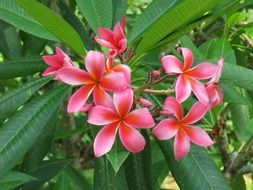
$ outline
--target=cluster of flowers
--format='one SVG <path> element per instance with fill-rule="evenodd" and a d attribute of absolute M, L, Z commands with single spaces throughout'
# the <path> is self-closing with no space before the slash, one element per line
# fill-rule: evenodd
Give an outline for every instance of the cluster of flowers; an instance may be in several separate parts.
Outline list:
<path fill-rule="evenodd" d="M 124 147 L 129 151 L 135 153 L 142 151 L 145 145 L 145 139 L 137 129 L 145 129 L 154 127 L 152 132 L 156 138 L 162 140 L 169 139 L 175 136 L 174 145 L 174 154 L 176 159 L 180 160 L 189 152 L 190 146 L 190 141 L 200 146 L 211 146 L 213 142 L 204 130 L 194 125 L 198 121 L 203 118 L 207 111 L 223 102 L 223 93 L 221 88 L 217 85 L 222 72 L 224 63 L 223 58 L 219 61 L 218 65 L 207 62 L 202 63 L 192 68 L 193 60 L 193 53 L 187 48 L 181 48 L 177 50 L 182 53 L 184 60 L 184 64 L 176 57 L 172 55 L 164 56 L 161 61 L 166 74 L 169 75 L 178 76 L 175 85 L 176 98 L 172 97 L 167 97 L 164 103 L 162 115 L 167 117 L 167 119 L 163 119 L 156 125 L 154 120 L 148 108 L 152 103 L 143 98 L 137 99 L 145 107 L 132 110 L 135 101 L 134 94 L 131 88 L 131 70 L 127 65 L 114 63 L 117 56 L 122 56 L 126 50 L 127 46 L 127 41 L 125 33 L 125 19 L 117 23 L 113 31 L 109 29 L 100 27 L 98 31 L 100 36 L 94 39 L 101 45 L 110 49 L 106 60 L 105 55 L 97 51 L 89 51 L 86 56 L 84 62 L 86 70 L 78 68 L 72 64 L 71 59 L 60 48 L 56 48 L 56 55 L 51 55 L 43 56 L 43 59 L 50 67 L 44 71 L 43 76 L 54 75 L 55 79 L 70 85 L 82 85 L 70 98 L 67 109 L 69 113 L 78 112 L 84 112 L 88 111 L 88 122 L 94 125 L 104 125 L 97 135 L 94 142 L 94 152 L 97 157 L 101 156 L 110 151 L 113 145 L 118 131 L 120 139 Z M 192 90 L 198 100 L 192 107 L 187 115 L 183 117 L 183 111 L 181 103 L 188 99 Z M 199 81 L 205 79 L 212 79 L 204 84 Z M 152 71 L 158 78 L 160 73 L 156 71 Z M 88 98 L 93 94 L 93 102 Z"/>

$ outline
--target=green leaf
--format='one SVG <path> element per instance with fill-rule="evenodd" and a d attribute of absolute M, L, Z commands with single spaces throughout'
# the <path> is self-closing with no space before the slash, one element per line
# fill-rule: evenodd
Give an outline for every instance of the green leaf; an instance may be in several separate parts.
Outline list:
<path fill-rule="evenodd" d="M 240 142 L 245 142 L 243 141 L 247 140 L 247 136 L 245 136 L 245 133 L 247 129 L 249 126 L 249 122 L 251 117 L 249 105 L 231 104 L 229 104 L 229 108 L 231 112 L 231 117 L 236 136 Z"/>
<path fill-rule="evenodd" d="M 37 58 L 22 58 L 22 59 L 5 62 L 2 62 L 0 65 L 0 79 L 6 79 L 20 77 L 26 76 L 40 72 L 44 70 L 48 66 L 42 61 L 41 57 Z"/>
<path fill-rule="evenodd" d="M 0 127 L 0 176 L 2 176 L 17 163 L 32 146 L 35 141 L 42 131 L 48 121 L 57 109 L 63 98 L 66 94 L 68 87 L 64 85 L 59 87 L 48 92 L 41 96 L 35 98 L 27 104 L 19 111 L 14 115 L 5 123 Z"/>
<path fill-rule="evenodd" d="M 57 116 L 57 115 L 55 112 L 48 121 L 41 133 L 37 138 L 35 142 L 32 147 L 26 155 L 23 162 L 23 167 L 25 170 L 26 171 L 30 171 L 38 167 L 41 163 L 43 159 L 46 155 L 51 146 L 53 139 L 55 131 Z"/>
<path fill-rule="evenodd" d="M 28 182 L 30 182 L 35 180 L 37 179 L 33 177 L 23 173 L 15 171 L 9 171 L 9 172 L 4 175 L 4 176 L 0 178 L 0 190 L 11 190 L 19 186 Z"/>
<path fill-rule="evenodd" d="M 179 28 L 189 23 L 202 16 L 206 12 L 211 10 L 220 2 L 217 0 L 207 0 L 203 2 L 202 0 L 188 0 L 182 1 L 180 0 L 175 2 L 175 6 L 170 6 L 163 3 L 156 4 L 156 13 L 153 8 L 150 12 L 149 8 L 146 9 L 147 12 L 152 15 L 159 13 L 160 17 L 156 18 L 152 24 L 149 24 L 148 30 L 141 33 L 143 37 L 142 41 L 141 41 L 136 50 L 137 53 L 140 54 L 144 52 L 171 33 L 175 31 Z M 146 16 L 145 19 L 148 19 L 145 21 L 150 21 L 149 16 Z M 166 11 L 162 12 L 166 7 L 170 7 Z M 153 3 L 161 2 L 162 0 L 158 0 Z M 166 2 L 164 0 L 162 2 Z"/>
<path fill-rule="evenodd" d="M 120 21 L 122 17 L 126 14 L 127 5 L 127 1 L 125 0 L 112 0 L 113 10 L 113 16 L 112 27 L 116 25 L 116 23 Z"/>
<path fill-rule="evenodd" d="M 86 126 L 76 128 L 76 129 L 65 131 L 60 130 L 55 133 L 54 140 L 57 140 L 67 138 L 77 134 L 80 134 L 81 133 L 89 130 L 89 126 L 88 125 L 84 125 Z"/>
<path fill-rule="evenodd" d="M 199 147 L 191 143 L 191 150 L 185 158 L 180 161 L 176 161 L 174 158 L 173 147 L 173 141 L 169 140 L 168 142 L 163 141 L 158 141 L 160 147 L 167 162 L 171 172 L 173 176 L 181 190 L 197 189 L 210 190 L 232 190 L 222 174 L 217 167 L 213 161 L 208 155 L 204 148 Z"/>
<path fill-rule="evenodd" d="M 48 78 L 40 78 L 38 79 L 23 85 L 20 87 L 18 87 L 13 90 L 8 92 L 2 96 L 0 98 L 0 123 L 1 123 L 10 116 L 14 113 L 15 113 L 17 109 L 31 97 L 37 90 L 50 81 L 51 77 L 46 77 Z"/>
<path fill-rule="evenodd" d="M 94 183 L 94 190 L 119 190 L 117 189 L 124 190 L 128 190 L 126 181 L 125 174 L 123 168 L 120 169 L 117 174 L 114 171 L 114 170 L 109 162 L 109 160 L 104 156 L 105 157 L 100 157 L 95 159 L 95 164 Z"/>
<path fill-rule="evenodd" d="M 16 0 L 17 3 L 24 9 L 35 19 L 53 34 L 59 39 L 63 42 L 79 55 L 83 57 L 86 53 L 86 51 L 84 45 L 80 37 L 76 31 L 74 30 L 72 26 L 68 24 L 65 20 L 60 17 L 53 11 L 48 8 L 44 5 L 40 3 L 35 0 Z"/>
<path fill-rule="evenodd" d="M 253 70 L 245 68 L 240 66 L 234 65 L 225 64 L 224 70 L 221 77 L 222 81 L 229 84 L 233 85 L 250 90 L 253 90 Z"/>
<path fill-rule="evenodd" d="M 117 139 L 114 144 L 112 148 L 108 154 L 106 154 L 107 159 L 109 160 L 112 165 L 113 168 L 114 170 L 116 174 L 123 163 L 127 158 L 129 154 L 129 153 L 122 145 L 119 139 L 117 137 Z"/>
<path fill-rule="evenodd" d="M 16 0 L 1 0 L 0 3 L 0 19 L 4 20 L 4 21 L 9 23 L 22 30 L 33 35 L 46 39 L 48 39 L 54 41 L 58 41 L 58 39 L 51 33 L 39 23 L 35 20 L 20 7 L 15 1 Z"/>
<path fill-rule="evenodd" d="M 57 178 L 56 183 L 54 187 L 54 190 L 74 190 L 72 185 L 71 183 L 71 179 L 66 172 L 63 171 L 57 175 Z"/>
<path fill-rule="evenodd" d="M 93 30 L 97 35 L 98 29 L 98 27 L 102 27 L 111 28 L 112 24 L 113 15 L 113 11 L 112 0 L 108 0 L 101 2 L 101 0 L 76 0 L 76 2 L 81 12 Z"/>
<path fill-rule="evenodd" d="M 217 61 L 221 58 L 219 57 L 223 57 L 225 62 L 231 64 L 236 64 L 236 59 L 234 51 L 231 46 L 229 41 L 227 39 L 221 38 L 214 38 L 202 44 L 199 48 L 200 53 L 203 55 L 203 59 L 206 60 Z"/>
<path fill-rule="evenodd" d="M 151 170 L 151 153 L 149 141 L 149 137 L 146 131 L 142 131 L 144 132 L 142 133 L 145 137 L 146 143 L 145 148 L 142 152 L 135 154 L 130 154 L 124 164 L 129 190 L 142 190 L 147 189 L 152 190 L 153 188 L 152 180 L 151 175 L 152 177 Z"/>
<path fill-rule="evenodd" d="M 27 184 L 23 186 L 22 190 L 26 190 L 37 189 L 46 182 L 49 181 L 60 172 L 69 165 L 71 160 L 65 159 L 62 159 L 58 160 L 52 160 L 44 161 L 42 165 L 36 169 L 32 171 L 29 172 L 29 176 L 30 175 L 37 178 L 38 180 L 33 182 L 27 183 Z"/>
<path fill-rule="evenodd" d="M 234 190 L 246 190 L 247 188 L 246 189 L 246 184 L 243 176 L 239 176 L 235 177 L 232 181 L 231 185 Z"/>

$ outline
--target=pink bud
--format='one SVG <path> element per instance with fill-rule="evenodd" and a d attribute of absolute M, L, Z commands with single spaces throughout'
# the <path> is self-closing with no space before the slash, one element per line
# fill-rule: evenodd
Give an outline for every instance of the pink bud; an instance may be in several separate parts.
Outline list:
<path fill-rule="evenodd" d="M 153 104 L 148 100 L 144 98 L 139 98 L 138 100 L 143 106 L 147 107 L 151 107 Z"/>
<path fill-rule="evenodd" d="M 151 71 L 152 76 L 157 77 L 159 77 L 161 73 L 160 72 L 159 70 L 155 70 Z"/>
<path fill-rule="evenodd" d="M 224 67 L 224 60 L 222 57 L 218 62 L 217 70 L 215 74 L 213 76 L 209 82 L 210 83 L 218 83 L 222 74 Z"/>
<path fill-rule="evenodd" d="M 160 111 L 160 115 L 165 116 L 169 117 L 167 116 L 173 116 L 173 113 L 166 111 Z"/>

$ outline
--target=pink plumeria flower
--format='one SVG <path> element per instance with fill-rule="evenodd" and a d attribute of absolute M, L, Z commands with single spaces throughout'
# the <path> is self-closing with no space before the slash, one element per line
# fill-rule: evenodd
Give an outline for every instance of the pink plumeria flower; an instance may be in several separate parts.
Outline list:
<path fill-rule="evenodd" d="M 58 79 L 57 74 L 56 76 L 58 70 L 64 67 L 74 67 L 69 56 L 65 53 L 59 48 L 56 47 L 56 55 L 49 55 L 43 56 L 43 58 L 44 62 L 50 66 L 50 67 L 45 70 L 42 74 L 42 76 L 56 75 L 55 79 L 57 80 Z"/>
<path fill-rule="evenodd" d="M 88 122 L 95 125 L 105 125 L 99 132 L 96 137 L 94 143 L 94 151 L 96 158 L 103 155 L 110 151 L 114 143 L 117 132 L 119 130 L 119 136 L 122 143 L 125 148 L 129 151 L 135 153 L 139 152 L 143 150 L 145 145 L 145 140 L 144 138 L 137 129 L 140 128 L 150 128 L 155 125 L 154 121 L 148 109 L 146 108 L 137 109 L 130 112 L 133 102 L 133 91 L 128 88 L 119 92 L 115 92 L 113 95 L 113 106 L 109 107 L 101 106 L 96 106 L 91 109 L 88 116 Z"/>
<path fill-rule="evenodd" d="M 185 117 L 183 115 L 183 111 L 181 106 L 179 102 L 173 97 L 168 97 L 165 101 L 163 108 L 168 112 L 173 114 L 174 117 L 170 117 L 159 122 L 156 127 L 152 131 L 155 137 L 161 140 L 166 140 L 171 138 L 175 136 L 174 145 L 174 151 L 175 159 L 178 160 L 182 159 L 183 157 L 187 155 L 190 149 L 190 141 L 200 146 L 209 146 L 213 144 L 213 142 L 207 133 L 202 129 L 193 125 L 198 121 L 203 118 L 208 109 L 208 107 L 200 102 L 196 102 Z"/>
<path fill-rule="evenodd" d="M 63 68 L 58 71 L 57 74 L 61 81 L 71 85 L 84 85 L 76 91 L 71 97 L 68 104 L 68 111 L 69 113 L 73 112 L 77 112 L 81 110 L 85 104 L 90 95 L 93 93 L 93 98 L 95 105 L 111 105 L 112 103 L 110 96 L 106 91 L 114 92 L 128 87 L 127 82 L 123 73 L 117 72 L 110 73 L 106 74 L 105 71 L 105 59 L 103 54 L 99 52 L 95 51 L 89 51 L 85 58 L 85 66 L 87 71 L 77 68 Z"/>
<path fill-rule="evenodd" d="M 126 25 L 125 21 L 125 17 L 123 17 L 122 21 L 117 23 L 113 31 L 107 28 L 100 27 L 98 28 L 98 32 L 100 37 L 95 37 L 96 42 L 105 47 L 111 49 L 111 51 L 109 54 L 114 55 L 121 54 L 126 50 L 127 46 L 127 40 L 125 34 L 125 29 Z"/>
<path fill-rule="evenodd" d="M 175 87 L 176 95 L 176 99 L 181 103 L 185 101 L 190 95 L 192 90 L 196 96 L 199 101 L 204 104 L 208 104 L 209 100 L 208 95 L 204 86 L 199 80 L 207 79 L 210 78 L 216 73 L 217 69 L 217 65 L 213 64 L 209 62 L 203 62 L 192 68 L 190 67 L 192 66 L 194 57 L 190 49 L 186 48 L 181 48 L 184 59 L 184 64 L 176 57 L 172 55 L 168 55 L 163 57 L 161 61 L 162 65 L 165 70 L 167 74 L 177 74 L 178 76 Z"/>
<path fill-rule="evenodd" d="M 215 107 L 223 102 L 223 97 L 224 95 L 223 90 L 220 86 L 216 85 L 218 84 L 222 73 L 224 68 L 224 60 L 222 57 L 218 62 L 218 68 L 216 72 L 209 82 L 205 85 L 207 93 L 208 93 L 209 99 L 209 108 L 211 109 Z"/>

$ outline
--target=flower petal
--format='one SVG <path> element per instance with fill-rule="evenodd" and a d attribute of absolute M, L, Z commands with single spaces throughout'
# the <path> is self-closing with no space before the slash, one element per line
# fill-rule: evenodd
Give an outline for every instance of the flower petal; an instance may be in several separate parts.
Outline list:
<path fill-rule="evenodd" d="M 126 66 L 128 65 L 119 64 L 115 66 L 115 68 L 114 66 L 112 70 L 116 72 L 122 72 L 124 75 L 126 79 L 127 84 L 130 86 L 131 84 L 131 71 L 130 67 Z"/>
<path fill-rule="evenodd" d="M 125 148 L 129 151 L 135 153 L 142 151 L 144 148 L 146 143 L 144 138 L 139 131 L 131 127 L 129 127 L 122 123 L 119 128 L 119 135 L 122 143 Z"/>
<path fill-rule="evenodd" d="M 199 64 L 193 68 L 186 71 L 185 74 L 186 74 L 192 78 L 202 80 L 202 79 L 206 79 L 210 78 L 216 73 L 218 68 L 217 65 L 214 64 L 209 62 L 204 62 Z"/>
<path fill-rule="evenodd" d="M 120 40 L 123 40 L 121 39 L 125 38 L 124 32 L 121 27 L 120 22 L 119 22 L 115 25 L 113 33 L 114 42 L 116 42 L 118 44 Z"/>
<path fill-rule="evenodd" d="M 100 86 L 104 89 L 108 91 L 114 92 L 117 91 L 127 88 L 128 86 L 126 79 L 124 74 L 120 72 L 110 72 L 103 77 L 100 82 Z"/>
<path fill-rule="evenodd" d="M 42 76 L 56 75 L 56 73 L 58 70 L 59 69 L 54 67 L 50 67 L 46 69 L 45 69 L 43 73 L 42 72 Z"/>
<path fill-rule="evenodd" d="M 86 56 L 85 59 L 85 66 L 90 75 L 96 80 L 97 80 L 101 79 L 104 73 L 105 69 L 105 58 L 103 54 L 97 51 L 89 51 Z"/>
<path fill-rule="evenodd" d="M 199 101 L 204 104 L 208 104 L 209 102 L 209 98 L 206 90 L 204 85 L 201 82 L 194 79 L 191 79 L 190 81 L 192 90 L 193 92 L 196 96 Z"/>
<path fill-rule="evenodd" d="M 185 124 L 192 124 L 198 121 L 203 118 L 206 113 L 208 110 L 208 105 L 202 104 L 201 102 L 197 102 L 193 104 L 193 105 L 186 116 L 185 116 L 181 122 Z"/>
<path fill-rule="evenodd" d="M 109 42 L 113 42 L 113 36 L 114 34 L 112 33 L 114 32 L 109 29 L 101 27 L 99 27 L 98 30 L 98 32 L 101 38 Z"/>
<path fill-rule="evenodd" d="M 71 85 L 75 85 L 90 84 L 94 83 L 94 81 L 90 75 L 85 71 L 78 68 L 68 67 L 69 68 L 65 67 L 67 68 L 63 68 L 57 71 L 57 75 L 61 81 L 62 81 L 67 84 Z"/>
<path fill-rule="evenodd" d="M 42 56 L 44 62 L 50 66 L 53 67 L 62 67 L 63 65 L 63 60 L 60 59 L 58 55 L 45 55 L 47 56 Z"/>
<path fill-rule="evenodd" d="M 126 116 L 129 112 L 132 106 L 133 102 L 133 91 L 129 88 L 127 88 L 127 89 L 116 92 L 113 95 L 113 101 L 115 108 L 116 109 L 119 116 L 122 117 Z"/>
<path fill-rule="evenodd" d="M 119 45 L 120 49 L 118 51 L 119 54 L 121 54 L 126 50 L 127 46 L 127 39 L 123 39 L 119 41 Z"/>
<path fill-rule="evenodd" d="M 116 48 L 115 45 L 107 41 L 97 37 L 94 37 L 95 41 L 102 46 L 103 46 L 110 49 L 115 49 Z"/>
<path fill-rule="evenodd" d="M 213 76 L 211 80 L 210 79 L 209 83 L 218 83 L 222 74 L 224 67 L 224 60 L 222 57 L 218 62 L 218 67 L 216 72 Z"/>
<path fill-rule="evenodd" d="M 88 118 L 87 122 L 96 125 L 106 125 L 112 123 L 113 123 L 119 120 L 119 118 L 117 114 L 111 108 L 102 106 L 96 106 L 92 108 L 91 108 L 90 112 L 89 110 Z"/>
<path fill-rule="evenodd" d="M 153 128 L 152 132 L 155 137 L 160 140 L 164 140 L 169 139 L 176 135 L 176 134 L 178 131 L 177 120 L 173 119 L 165 119 L 161 121 L 157 124 L 157 126 Z"/>
<path fill-rule="evenodd" d="M 163 105 L 164 110 L 165 110 L 171 113 L 180 120 L 183 116 L 183 111 L 181 106 L 177 100 L 173 97 L 167 97 L 164 103 L 164 107 Z"/>
<path fill-rule="evenodd" d="M 97 86 L 94 90 L 93 94 L 93 98 L 95 103 L 95 105 L 101 105 L 107 107 L 113 108 L 114 107 L 113 102 L 113 101 L 110 95 L 106 92 L 99 86 Z"/>
<path fill-rule="evenodd" d="M 190 141 L 188 137 L 182 129 L 179 129 L 174 141 L 174 151 L 175 159 L 178 161 L 182 159 L 183 157 L 187 155 L 190 149 Z"/>
<path fill-rule="evenodd" d="M 202 129 L 198 127 L 194 126 L 185 126 L 183 127 L 186 133 L 192 142 L 200 146 L 209 146 L 213 145 L 214 142 L 212 140 L 206 132 Z"/>
<path fill-rule="evenodd" d="M 131 112 L 124 118 L 124 122 L 128 125 L 135 128 L 152 128 L 155 124 L 154 120 L 152 116 L 147 108 L 139 108 L 141 109 L 137 109 Z"/>
<path fill-rule="evenodd" d="M 191 89 L 192 91 L 191 86 L 190 79 L 186 76 L 184 74 L 180 74 L 182 75 L 179 75 L 178 79 L 177 79 L 175 88 L 176 92 L 176 98 L 179 103 L 181 103 L 185 101 L 190 95 L 191 93 Z"/>
<path fill-rule="evenodd" d="M 77 90 L 70 98 L 69 102 L 68 103 L 68 107 L 67 109 L 69 113 L 76 112 L 80 111 L 85 104 L 90 95 L 95 87 L 94 85 L 85 85 Z"/>
<path fill-rule="evenodd" d="M 191 50 L 188 48 L 181 48 L 184 60 L 184 70 L 186 70 L 190 69 L 191 65 L 192 67 L 194 57 Z"/>
<path fill-rule="evenodd" d="M 166 73 L 171 74 L 178 73 L 182 73 L 183 71 L 183 66 L 181 61 L 176 57 L 172 55 L 166 55 L 168 56 L 164 56 L 161 60 L 162 65 Z"/>
<path fill-rule="evenodd" d="M 114 143 L 117 131 L 117 129 L 118 123 L 112 123 L 102 128 L 98 133 L 95 139 L 94 144 L 94 152 L 96 157 L 99 157 L 105 154 L 110 151 Z"/>

